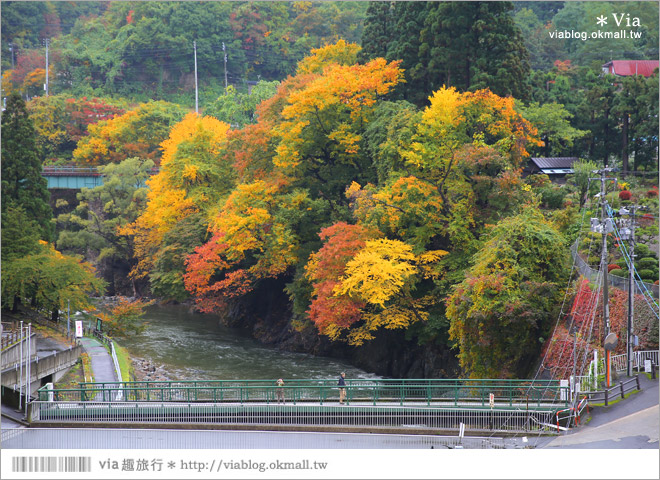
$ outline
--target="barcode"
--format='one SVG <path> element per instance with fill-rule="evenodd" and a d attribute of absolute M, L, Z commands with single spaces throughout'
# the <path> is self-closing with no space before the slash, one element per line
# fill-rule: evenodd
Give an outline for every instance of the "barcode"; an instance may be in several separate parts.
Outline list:
<path fill-rule="evenodd" d="M 32 457 L 23 456 L 12 458 L 12 472 L 91 472 L 91 457 L 85 457 L 81 456 L 75 457 L 66 457 L 44 456 Z"/>

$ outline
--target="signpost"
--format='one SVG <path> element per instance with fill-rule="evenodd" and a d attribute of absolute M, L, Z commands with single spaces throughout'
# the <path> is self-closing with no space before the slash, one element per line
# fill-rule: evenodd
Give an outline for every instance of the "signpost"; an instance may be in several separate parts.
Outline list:
<path fill-rule="evenodd" d="M 81 320 L 77 320 L 76 322 L 75 320 L 76 338 L 82 338 L 83 336 L 83 323 Z"/>

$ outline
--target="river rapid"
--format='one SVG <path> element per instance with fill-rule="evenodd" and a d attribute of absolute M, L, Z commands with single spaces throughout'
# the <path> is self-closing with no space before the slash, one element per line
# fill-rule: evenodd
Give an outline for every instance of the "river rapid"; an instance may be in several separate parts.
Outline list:
<path fill-rule="evenodd" d="M 347 378 L 381 378 L 334 358 L 318 357 L 308 354 L 287 352 L 262 345 L 242 331 L 222 326 L 216 316 L 190 312 L 188 307 L 180 305 L 150 306 L 141 321 L 147 325 L 143 333 L 122 339 L 121 343 L 130 353 L 138 370 L 142 370 L 142 378 L 156 380 L 188 380 L 285 379 L 308 378 L 323 379 L 339 377 L 340 372 L 345 372 Z"/>

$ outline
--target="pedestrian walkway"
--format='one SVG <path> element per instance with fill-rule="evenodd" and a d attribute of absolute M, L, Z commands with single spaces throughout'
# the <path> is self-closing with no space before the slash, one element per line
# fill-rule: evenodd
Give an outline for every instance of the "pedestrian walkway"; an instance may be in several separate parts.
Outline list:
<path fill-rule="evenodd" d="M 118 380 L 112 357 L 106 348 L 98 339 L 91 337 L 82 337 L 80 341 L 86 353 L 90 356 L 91 364 L 95 382 L 117 382 Z"/>
<path fill-rule="evenodd" d="M 571 430 L 549 441 L 543 448 L 579 448 L 583 449 L 614 448 L 629 448 L 636 449 L 643 448 L 658 449 L 660 425 L 659 384 L 657 379 L 650 379 L 643 373 L 639 375 L 641 391 L 631 393 L 624 399 L 605 407 L 601 406 L 591 409 L 591 418 L 587 424 Z"/>

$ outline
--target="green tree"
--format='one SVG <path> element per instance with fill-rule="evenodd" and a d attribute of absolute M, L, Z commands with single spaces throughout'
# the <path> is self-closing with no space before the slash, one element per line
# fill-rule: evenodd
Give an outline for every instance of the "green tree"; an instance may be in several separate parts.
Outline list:
<path fill-rule="evenodd" d="M 212 103 L 204 108 L 205 114 L 212 116 L 233 126 L 240 128 L 248 124 L 256 123 L 256 108 L 259 103 L 275 95 L 279 82 L 275 81 L 271 82 L 261 81 L 256 84 L 250 94 L 240 93 L 234 87 L 230 85 L 225 94 L 220 96 Z"/>
<path fill-rule="evenodd" d="M 36 140 L 34 127 L 24 102 L 19 95 L 13 94 L 7 100 L 7 108 L 2 114 L 2 134 L 1 138 L 2 160 L 1 168 L 2 178 L 2 214 L 4 215 L 8 206 L 13 205 L 22 207 L 28 217 L 36 221 L 40 229 L 40 238 L 47 240 L 51 240 L 55 226 L 51 223 L 52 215 L 52 210 L 48 202 L 50 195 L 47 189 L 47 180 L 41 176 L 41 165 L 40 154 L 36 146 Z"/>
<path fill-rule="evenodd" d="M 549 328 L 552 313 L 562 286 L 567 258 L 567 249 L 562 236 L 535 207 L 528 207 L 519 215 L 507 218 L 497 224 L 473 259 L 473 265 L 466 273 L 465 280 L 456 286 L 447 300 L 447 317 L 451 320 L 450 335 L 459 350 L 459 359 L 464 372 L 474 378 L 526 378 L 542 346 L 539 340 Z"/>
<path fill-rule="evenodd" d="M 389 60 L 401 60 L 407 82 L 399 87 L 404 99 L 421 106 L 426 104 L 430 94 L 444 85 L 454 86 L 461 91 L 489 88 L 498 95 L 512 95 L 517 98 L 526 99 L 530 93 L 527 84 L 529 69 L 528 56 L 520 31 L 509 14 L 514 5 L 510 2 L 395 2 L 392 10 L 387 10 L 385 5 L 373 6 L 365 21 L 365 32 L 377 32 L 378 41 L 364 40 L 366 47 L 363 58 L 383 57 Z M 388 43 L 385 38 L 388 34 L 390 38 Z"/>
<path fill-rule="evenodd" d="M 104 177 L 103 185 L 90 189 L 84 188 L 77 196 L 79 204 L 72 212 L 59 215 L 57 220 L 61 230 L 56 245 L 64 251 L 85 255 L 88 260 L 94 262 L 101 274 L 109 283 L 109 293 L 112 295 L 131 288 L 133 295 L 137 295 L 138 288 L 133 281 L 130 286 L 126 284 L 130 270 L 134 267 L 133 248 L 132 238 L 119 235 L 118 229 L 134 221 L 142 212 L 146 205 L 146 194 L 145 182 L 152 175 L 153 161 L 131 158 L 119 163 L 100 167 L 100 172 Z"/>
<path fill-rule="evenodd" d="M 554 28 L 549 19 L 542 22 L 532 8 L 522 8 L 516 12 L 514 18 L 516 25 L 520 28 L 525 45 L 529 55 L 531 69 L 546 71 L 551 69 L 555 61 L 566 58 L 566 53 L 564 47 L 565 39 L 552 38 L 548 35 L 548 31 Z M 515 2 L 516 7 L 521 3 L 528 3 L 532 4 L 538 2 Z M 542 2 L 545 3 L 562 3 L 560 2 Z"/>
<path fill-rule="evenodd" d="M 651 132 L 657 132 L 658 122 L 658 103 L 657 99 L 658 87 L 658 78 L 656 74 L 648 79 L 642 76 L 636 76 L 623 78 L 614 98 L 612 112 L 620 118 L 619 127 L 621 133 L 620 152 L 624 174 L 641 167 L 648 166 L 653 170 L 657 164 L 657 155 L 658 137 Z M 633 169 L 629 164 L 630 155 L 636 161 Z"/>
<path fill-rule="evenodd" d="M 2 238 L 1 259 L 3 264 L 36 252 L 39 248 L 40 228 L 33 219 L 29 218 L 22 207 L 9 204 L 2 213 L 1 222 L 2 226 L 1 233 Z"/>
<path fill-rule="evenodd" d="M 53 248 L 51 244 L 41 241 L 39 251 L 27 256 L 15 259 L 2 267 L 2 301 L 4 305 L 10 307 L 15 311 L 19 303 L 29 302 L 32 307 L 50 313 L 52 321 L 57 322 L 59 317 L 59 311 L 64 309 L 69 301 L 70 307 L 77 311 L 91 308 L 89 295 L 100 295 L 104 289 L 104 282 L 95 277 L 93 267 L 70 256 L 64 256 Z"/>
<path fill-rule="evenodd" d="M 567 156 L 568 153 L 572 153 L 572 148 L 576 140 L 581 138 L 589 133 L 572 127 L 569 120 L 572 116 L 561 104 L 553 103 L 547 103 L 540 106 L 537 102 L 533 102 L 526 106 L 519 108 L 524 118 L 531 122 L 537 129 L 539 133 L 539 137 L 545 144 L 541 147 L 536 147 L 532 149 L 532 154 L 542 152 L 543 156 L 550 157 L 554 157 Z"/>

